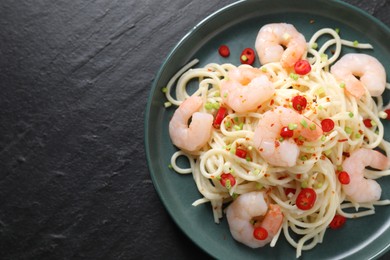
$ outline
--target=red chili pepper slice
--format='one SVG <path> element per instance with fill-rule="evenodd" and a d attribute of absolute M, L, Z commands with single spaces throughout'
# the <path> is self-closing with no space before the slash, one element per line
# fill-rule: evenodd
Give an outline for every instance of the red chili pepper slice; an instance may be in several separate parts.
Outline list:
<path fill-rule="evenodd" d="M 350 183 L 350 177 L 348 173 L 344 171 L 343 171 L 338 174 L 338 178 L 340 182 L 340 183 L 345 185 Z"/>
<path fill-rule="evenodd" d="M 390 109 L 387 109 L 384 111 L 387 115 L 386 119 L 389 120 L 390 120 Z"/>
<path fill-rule="evenodd" d="M 321 125 L 323 132 L 329 132 L 333 130 L 335 125 L 334 121 L 332 119 L 328 118 L 321 120 Z"/>
<path fill-rule="evenodd" d="M 292 98 L 292 105 L 294 109 L 300 112 L 301 111 L 305 109 L 307 105 L 307 101 L 305 97 L 303 96 L 298 95 Z"/>
<path fill-rule="evenodd" d="M 227 188 L 228 189 L 229 189 L 235 185 L 236 183 L 236 181 L 234 177 L 231 173 L 223 173 L 222 175 L 221 173 L 221 177 L 220 181 L 221 185 Z"/>
<path fill-rule="evenodd" d="M 371 120 L 372 122 L 372 120 L 368 118 L 363 120 L 364 125 L 368 128 L 371 128 L 372 126 Z"/>
<path fill-rule="evenodd" d="M 252 65 L 254 63 L 255 59 L 255 53 L 253 49 L 251 48 L 245 48 L 242 52 L 240 58 L 241 63 L 243 64 L 247 64 Z"/>
<path fill-rule="evenodd" d="M 258 227 L 254 229 L 253 235 L 255 239 L 260 240 L 265 240 L 268 236 L 268 232 L 265 228 L 261 227 Z"/>
<path fill-rule="evenodd" d="M 295 72 L 300 75 L 304 75 L 308 74 L 311 70 L 311 66 L 309 62 L 306 60 L 299 60 L 295 63 L 294 68 Z"/>
<path fill-rule="evenodd" d="M 213 123 L 214 128 L 218 129 L 219 127 L 220 129 L 220 126 L 227 113 L 227 109 L 224 107 L 220 107 L 217 112 Z"/>
<path fill-rule="evenodd" d="M 301 190 L 297 197 L 296 202 L 297 207 L 302 210 L 307 210 L 311 209 L 314 205 L 316 200 L 316 192 L 311 188 L 305 188 Z"/>
<path fill-rule="evenodd" d="M 333 219 L 329 225 L 330 228 L 334 229 L 338 229 L 342 227 L 345 223 L 346 222 L 346 218 L 345 217 L 338 214 L 336 214 Z"/>
<path fill-rule="evenodd" d="M 235 154 L 237 156 L 241 158 L 245 159 L 247 154 L 247 151 L 243 149 L 237 148 Z"/>
<path fill-rule="evenodd" d="M 288 127 L 284 127 L 282 128 L 280 133 L 281 137 L 285 138 L 289 138 L 293 136 L 294 132 L 294 131 L 289 129 Z"/>
<path fill-rule="evenodd" d="M 226 45 L 221 45 L 218 50 L 219 54 L 223 57 L 228 57 L 230 54 L 230 50 L 228 46 Z"/>

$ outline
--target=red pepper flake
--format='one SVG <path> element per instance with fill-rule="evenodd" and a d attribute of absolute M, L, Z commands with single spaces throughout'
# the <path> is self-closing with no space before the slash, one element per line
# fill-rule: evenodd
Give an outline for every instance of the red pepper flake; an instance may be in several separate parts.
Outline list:
<path fill-rule="evenodd" d="M 230 50 L 228 46 L 226 45 L 221 45 L 218 50 L 218 51 L 221 56 L 226 58 L 227 57 L 230 55 Z"/>
<path fill-rule="evenodd" d="M 279 147 L 280 146 L 280 142 L 279 141 L 275 141 L 275 148 Z"/>
<path fill-rule="evenodd" d="M 304 141 L 298 138 L 294 138 L 295 143 L 299 146 L 302 146 L 304 143 Z"/>
<path fill-rule="evenodd" d="M 338 229 L 342 227 L 345 223 L 346 222 L 346 218 L 345 217 L 338 214 L 336 214 L 333 219 L 329 225 L 330 228 L 333 229 Z"/>
<path fill-rule="evenodd" d="M 346 138 L 345 139 L 341 139 L 337 141 L 339 142 L 345 142 L 349 140 Z"/>
<path fill-rule="evenodd" d="M 292 188 L 287 188 L 283 189 L 285 190 L 285 195 L 288 196 L 289 196 L 290 192 L 293 196 L 296 192 L 296 189 Z"/>
<path fill-rule="evenodd" d="M 252 65 L 254 63 L 255 59 L 255 53 L 253 49 L 251 48 L 245 48 L 242 52 L 240 58 L 241 63 L 244 64 Z"/>

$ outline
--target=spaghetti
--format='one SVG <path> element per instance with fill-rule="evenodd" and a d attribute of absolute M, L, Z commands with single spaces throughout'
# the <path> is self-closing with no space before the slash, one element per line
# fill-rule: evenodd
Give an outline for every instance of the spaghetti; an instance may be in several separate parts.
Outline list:
<path fill-rule="evenodd" d="M 198 189 L 203 197 L 193 203 L 194 207 L 203 203 L 211 203 L 215 223 L 223 217 L 223 206 L 242 194 L 254 191 L 264 190 L 272 201 L 281 207 L 284 217 L 282 228 L 270 243 L 273 247 L 282 232 L 289 243 L 296 248 L 298 258 L 302 251 L 311 249 L 317 244 L 322 242 L 327 228 L 336 214 L 349 218 L 361 217 L 375 213 L 375 205 L 390 205 L 390 200 L 378 200 L 371 202 L 357 202 L 346 195 L 337 176 L 344 162 L 349 155 L 360 148 L 373 149 L 379 148 L 389 156 L 390 145 L 384 138 L 384 127 L 378 115 L 384 108 L 383 100 L 379 96 L 375 101 L 370 95 L 368 91 L 359 99 L 347 94 L 341 83 L 329 72 L 331 66 L 340 56 L 342 45 L 362 49 L 373 48 L 368 44 L 362 44 L 341 39 L 338 33 L 332 29 L 322 29 L 313 35 L 308 44 L 308 49 L 303 58 L 309 61 L 311 68 L 310 74 L 300 76 L 282 66 L 280 62 L 273 62 L 261 66 L 260 70 L 270 78 L 275 91 L 272 97 L 252 112 L 236 112 L 228 107 L 228 114 L 222 121 L 218 129 L 212 127 L 210 139 L 201 149 L 191 152 L 180 150 L 172 155 L 171 164 L 174 170 L 181 174 L 192 174 Z M 303 116 L 313 123 L 314 128 L 320 126 L 323 119 L 331 119 L 334 123 L 334 128 L 330 131 L 323 132 L 318 139 L 310 141 L 297 137 L 299 153 L 293 167 L 275 166 L 264 159 L 253 139 L 257 128 L 265 113 L 280 107 L 291 109 L 293 96 L 302 95 L 307 101 L 306 108 L 301 112 Z M 221 94 L 221 83 L 229 77 L 229 72 L 237 68 L 232 64 L 209 64 L 202 68 L 189 69 L 199 61 L 194 60 L 177 73 L 167 85 L 165 93 L 169 102 L 177 106 L 190 97 L 187 87 L 195 78 L 199 82 L 191 96 L 200 96 L 204 104 L 199 110 L 214 115 L 224 103 L 224 98 Z M 317 197 L 314 206 L 306 211 L 297 208 L 296 202 L 299 191 L 308 187 L 314 189 Z M 390 175 L 390 169 L 383 170 L 367 170 L 365 177 L 372 179 Z M 221 185 L 221 176 L 225 173 L 230 173 L 234 178 L 234 185 Z M 188 157 L 190 168 L 181 168 L 175 163 L 179 156 Z M 315 45 L 318 39 L 326 34 L 332 37 L 318 49 Z M 363 119 L 370 119 L 373 127 L 366 127 L 363 123 Z M 237 150 L 245 150 L 244 154 L 237 155 Z M 333 54 L 327 54 L 332 46 L 334 50 Z M 277 142 L 287 142 L 282 137 Z M 245 65 L 239 67 L 245 69 L 251 66 Z M 171 95 L 174 91 L 176 99 Z"/>

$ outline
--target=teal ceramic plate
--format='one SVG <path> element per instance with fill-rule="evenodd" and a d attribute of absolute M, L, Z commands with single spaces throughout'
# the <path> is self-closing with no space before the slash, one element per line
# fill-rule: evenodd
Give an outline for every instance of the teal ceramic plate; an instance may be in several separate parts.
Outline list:
<path fill-rule="evenodd" d="M 360 10 L 342 2 L 327 0 L 276 0 L 252 1 L 239 1 L 222 9 L 208 17 L 190 31 L 177 45 L 169 55 L 156 76 L 150 95 L 145 116 L 145 144 L 150 173 L 156 189 L 169 213 L 180 228 L 200 247 L 214 257 L 220 259 L 295 259 L 295 249 L 282 237 L 274 248 L 266 247 L 258 249 L 251 249 L 232 240 L 225 218 L 218 224 L 214 223 L 210 205 L 206 204 L 195 207 L 190 205 L 201 196 L 197 190 L 191 175 L 178 175 L 168 168 L 170 157 L 176 149 L 170 141 L 168 133 L 168 123 L 175 108 L 164 109 L 163 104 L 166 100 L 161 90 L 175 73 L 184 65 L 194 58 L 198 58 L 201 62 L 196 66 L 202 66 L 211 62 L 223 63 L 228 62 L 239 65 L 239 55 L 244 47 L 253 47 L 258 30 L 262 25 L 273 22 L 286 22 L 292 24 L 309 39 L 314 32 L 323 27 L 339 28 L 342 38 L 372 43 L 374 51 L 363 51 L 378 58 L 388 70 L 390 74 L 390 30 L 382 23 Z M 304 251 L 301 259 L 367 259 L 379 257 L 390 247 L 390 207 L 376 207 L 376 215 L 349 221 L 342 230 L 327 230 L 323 243 L 309 251 Z M 222 44 L 230 45 L 231 53 L 229 59 L 220 58 L 216 49 Z M 383 198 L 390 198 L 390 178 L 380 180 L 383 190 Z M 390 126 L 387 122 L 385 139 L 390 140 Z M 383 98 L 388 102 L 390 94 L 386 91 Z M 344 52 L 350 51 L 347 47 Z"/>

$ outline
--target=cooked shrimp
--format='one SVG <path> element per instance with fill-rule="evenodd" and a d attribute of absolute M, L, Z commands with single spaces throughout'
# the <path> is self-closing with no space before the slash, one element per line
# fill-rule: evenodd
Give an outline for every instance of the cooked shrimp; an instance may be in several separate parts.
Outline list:
<path fill-rule="evenodd" d="M 345 171 L 349 174 L 350 180 L 350 184 L 344 184 L 342 187 L 347 196 L 352 200 L 356 202 L 369 202 L 379 200 L 382 191 L 380 186 L 375 180 L 369 179 L 364 178 L 364 170 L 366 166 L 369 166 L 380 170 L 384 170 L 390 167 L 390 160 L 386 156 L 379 152 L 374 150 L 366 149 L 362 148 L 355 151 L 344 161 L 342 165 L 343 171 Z"/>
<path fill-rule="evenodd" d="M 262 247 L 269 243 L 281 227 L 283 220 L 283 215 L 280 208 L 277 204 L 271 204 L 268 206 L 264 197 L 264 192 L 255 191 L 240 195 L 237 199 L 228 206 L 226 213 L 228 224 L 232 235 L 234 239 L 250 247 L 255 248 Z M 263 240 L 256 239 L 253 234 L 256 227 L 262 227 L 267 230 L 268 236 Z M 263 216 L 263 220 L 260 222 L 252 223 Z"/>
<path fill-rule="evenodd" d="M 194 152 L 198 150 L 207 143 L 211 135 L 211 132 L 213 120 L 213 116 L 207 113 L 197 112 L 202 105 L 203 104 L 202 99 L 198 96 L 192 96 L 185 100 L 176 110 L 169 124 L 169 131 L 170 137 L 174 145 L 188 152 Z M 188 122 L 192 115 L 192 119 L 190 124 L 188 127 Z"/>
<path fill-rule="evenodd" d="M 260 105 L 272 97 L 275 91 L 272 84 L 264 73 L 259 69 L 246 65 L 242 65 L 237 68 L 230 70 L 228 74 L 228 78 L 221 83 L 221 96 L 224 103 L 237 112 L 247 112 L 256 110 Z"/>
<path fill-rule="evenodd" d="M 371 96 L 380 96 L 384 92 L 386 85 L 386 73 L 382 64 L 375 58 L 366 54 L 346 54 L 331 67 L 331 73 L 340 81 L 345 82 L 345 89 L 352 95 L 357 98 L 362 97 L 367 89 Z"/>
<path fill-rule="evenodd" d="M 299 154 L 299 147 L 295 141 L 300 136 L 304 137 L 307 141 L 315 141 L 321 136 L 323 132 L 320 126 L 310 120 L 302 115 L 291 109 L 280 106 L 272 110 L 265 112 L 259 122 L 254 134 L 253 141 L 263 158 L 269 163 L 276 166 L 290 167 L 295 165 Z M 279 141 L 281 129 L 290 125 L 294 125 L 295 129 L 292 138 L 289 138 L 281 142 Z"/>
<path fill-rule="evenodd" d="M 261 28 L 256 38 L 255 47 L 261 63 L 262 64 L 281 61 L 283 67 L 292 67 L 300 59 L 307 49 L 307 45 L 305 37 L 300 33 L 296 29 L 293 25 L 285 23 L 273 23 L 265 25 Z"/>

